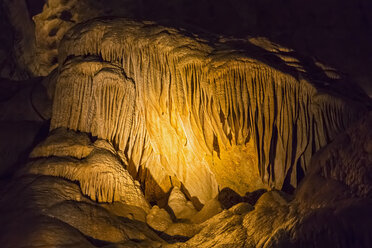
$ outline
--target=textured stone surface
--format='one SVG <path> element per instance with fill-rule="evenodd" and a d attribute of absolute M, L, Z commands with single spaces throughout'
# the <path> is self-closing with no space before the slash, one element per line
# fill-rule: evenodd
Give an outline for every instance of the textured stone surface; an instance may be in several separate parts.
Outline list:
<path fill-rule="evenodd" d="M 166 177 L 175 177 L 185 186 L 191 197 L 196 197 L 203 203 L 217 195 L 219 188 L 229 187 L 243 196 L 246 192 L 267 187 L 295 187 L 308 167 L 311 155 L 325 145 L 365 111 L 364 105 L 352 100 L 347 96 L 359 95 L 357 91 L 343 91 L 343 96 L 327 93 L 342 86 L 342 79 L 327 78 L 320 81 L 308 74 L 312 67 L 304 62 L 301 58 L 279 46 L 266 45 L 267 55 L 261 57 L 255 48 L 258 42 L 265 43 L 267 41 L 238 40 L 221 38 L 214 43 L 208 43 L 196 35 L 186 34 L 180 30 L 160 26 L 147 22 L 136 22 L 120 19 L 94 20 L 76 26 L 67 33 L 61 43 L 59 52 L 60 70 L 56 87 L 51 128 L 64 127 L 91 133 L 112 142 L 136 169 L 147 168 L 157 183 L 162 186 Z"/>
<path fill-rule="evenodd" d="M 53 115 L 50 135 L 34 149 L 27 164 L 14 177 L 0 182 L 0 242 L 2 247 L 288 247 L 371 247 L 372 166 L 372 113 L 355 122 L 371 108 L 370 100 L 350 83 L 347 76 L 311 57 L 306 58 L 293 50 L 261 37 L 229 38 L 203 34 L 195 35 L 180 29 L 163 27 L 151 22 L 136 22 L 118 18 L 97 19 L 79 25 L 68 31 L 74 24 L 96 16 L 117 13 L 108 11 L 115 4 L 126 5 L 127 9 L 117 8 L 118 13 L 131 12 L 130 0 L 118 2 L 48 0 L 42 14 L 36 17 L 36 54 L 32 55 L 33 33 L 26 2 L 5 0 L 0 10 L 1 15 L 5 5 L 16 32 L 14 55 L 0 50 L 1 75 L 19 79 L 34 74 L 46 74 L 59 65 L 41 84 L 41 80 L 0 85 L 0 123 L 2 139 L 23 138 L 9 143 L 9 151 L 18 151 L 12 157 L 5 153 L 0 165 L 2 170 L 15 162 L 14 158 L 25 154 L 35 140 L 37 129 L 51 117 L 50 100 L 54 99 Z M 357 78 L 365 81 L 361 64 L 351 62 L 349 47 L 338 55 Z M 327 27 L 324 35 L 316 35 L 310 44 L 299 42 L 297 47 L 319 45 L 325 54 L 330 54 L 322 40 L 331 32 L 322 20 L 313 20 Z M 274 13 L 267 23 L 276 18 L 287 19 L 285 14 L 294 12 L 283 3 L 273 3 Z M 248 24 L 262 27 L 259 16 L 247 14 L 243 5 L 237 12 L 250 17 Z M 361 62 L 370 56 L 363 42 L 359 43 Z M 310 35 L 318 31 L 304 29 L 294 33 L 300 37 Z M 203 0 L 199 5 L 201 13 L 195 13 L 195 20 L 206 14 L 201 12 L 209 3 Z M 304 176 L 302 183 L 293 196 L 271 188 L 293 191 Z M 165 207 L 170 214 L 156 206 L 151 209 L 146 199 Z M 250 6 L 250 14 L 266 5 L 264 0 L 260 6 Z M 216 1 L 211 12 L 220 11 L 220 3 Z M 325 3 L 319 9 L 338 9 Z M 338 23 L 340 17 L 332 12 L 328 14 Z M 35 127 L 28 128 L 24 121 L 36 122 Z M 367 28 L 370 19 L 367 14 L 362 23 Z M 351 27 L 360 22 L 346 18 Z M 57 61 L 57 47 L 64 33 Z M 353 5 L 347 5 L 350 12 L 354 13 Z M 365 4 L 362 0 L 357 5 L 362 9 Z M 335 32 L 329 36 L 338 36 L 343 33 Z M 291 28 L 279 32 L 292 33 Z M 355 42 L 364 39 L 356 35 Z"/>
<path fill-rule="evenodd" d="M 2 34 L 0 37 L 1 41 L 0 50 L 0 77 L 8 78 L 14 80 L 22 80 L 29 79 L 35 67 L 34 59 L 35 45 L 35 28 L 31 18 L 32 16 L 28 10 L 27 2 L 23 0 L 5 0 L 0 3 L 1 26 Z"/>
<path fill-rule="evenodd" d="M 28 77 L 27 73 L 31 68 L 25 68 L 18 64 L 25 56 L 21 53 L 27 45 L 33 45 L 32 38 L 37 40 L 37 51 L 36 56 L 32 56 L 29 66 L 33 66 L 35 61 L 42 62 L 39 67 L 48 72 L 48 68 L 55 67 L 56 48 L 65 31 L 77 23 L 99 16 L 118 16 L 149 20 L 158 20 L 172 25 L 181 26 L 198 30 L 202 28 L 211 32 L 243 37 L 250 36 L 256 38 L 267 37 L 271 40 L 292 48 L 296 51 L 311 57 L 315 57 L 349 75 L 365 89 L 371 96 L 372 90 L 370 83 L 372 75 L 369 69 L 371 49 L 369 45 L 372 39 L 370 14 L 372 6 L 368 0 L 357 0 L 352 2 L 345 0 L 316 0 L 311 3 L 305 0 L 291 0 L 284 2 L 276 2 L 256 0 L 235 0 L 231 1 L 219 0 L 209 0 L 199 1 L 181 0 L 174 2 L 163 0 L 122 1 L 114 0 L 105 1 L 79 0 L 62 1 L 58 0 L 22 0 L 12 1 L 6 0 L 2 17 L 2 30 L 7 30 L 1 35 L 4 58 L 0 63 L 3 70 L 1 75 L 15 79 Z M 33 35 L 34 29 L 31 16 L 36 23 L 37 37 Z M 323 73 L 318 70 L 313 70 L 314 74 Z M 6 34 L 16 32 L 15 37 Z M 45 3 L 44 9 L 41 7 Z M 343 59 L 346 55 L 347 60 Z M 332 69 L 330 73 L 334 74 Z"/>
<path fill-rule="evenodd" d="M 200 228 L 199 226 L 195 224 L 185 223 L 173 223 L 165 230 L 165 234 L 170 236 L 174 238 L 175 239 L 181 239 L 186 240 L 192 237 L 197 234 L 200 230 Z"/>
<path fill-rule="evenodd" d="M 56 177 L 46 176 L 25 176 L 20 178 L 14 183 L 10 183 L 3 189 L 2 193 L 7 192 L 0 200 L 0 208 L 2 213 L 8 213 L 0 218 L 1 228 L 1 232 L 0 239 L 3 247 L 34 247 L 45 246 L 49 247 L 53 246 L 70 247 L 95 247 L 98 245 L 135 240 L 139 242 L 145 241 L 149 243 L 154 242 L 154 243 L 163 241 L 142 222 L 123 217 L 115 214 L 115 211 L 111 211 L 103 204 L 93 202 L 82 194 L 78 185 L 70 181 Z M 122 205 L 120 208 L 125 209 L 127 205 Z M 18 235 L 23 235 L 21 240 Z"/>
<path fill-rule="evenodd" d="M 201 223 L 205 221 L 214 216 L 222 211 L 222 207 L 220 203 L 217 199 L 212 199 L 205 203 L 205 204 L 201 210 L 196 214 L 192 217 L 191 221 L 194 223 Z"/>
<path fill-rule="evenodd" d="M 241 196 L 230 188 L 225 188 L 221 190 L 218 195 L 218 201 L 220 202 L 223 209 L 228 209 L 244 200 L 242 196 Z"/>
<path fill-rule="evenodd" d="M 243 203 L 239 203 L 230 208 L 229 211 L 233 212 L 235 214 L 239 215 L 243 215 L 253 210 L 254 208 L 253 206 L 248 203 L 242 202 Z"/>
<path fill-rule="evenodd" d="M 370 139 L 372 115 L 370 113 L 344 133 L 340 135 L 329 145 L 324 149 L 316 154 L 312 162 L 313 166 L 309 173 L 293 198 L 280 191 L 269 191 L 260 196 L 252 211 L 252 207 L 246 206 L 248 211 L 240 211 L 246 203 L 240 203 L 201 224 L 202 230 L 187 242 L 171 245 L 171 247 L 208 247 L 212 246 L 235 247 L 343 247 L 369 247 L 371 243 L 371 235 L 370 210 L 371 206 L 370 183 L 369 171 L 372 165 L 371 158 Z"/>
<path fill-rule="evenodd" d="M 67 130 L 63 128 L 58 128 L 60 129 L 53 130 L 49 135 L 46 140 L 39 144 L 34 148 L 30 154 L 30 158 L 38 158 L 55 156 L 56 157 L 73 157 L 79 159 L 85 158 L 92 152 L 94 147 L 90 139 L 86 133 L 77 133 L 73 131 Z"/>
<path fill-rule="evenodd" d="M 64 34 L 73 26 L 78 23 L 101 16 L 115 15 L 131 17 L 131 5 L 136 4 L 129 1 L 117 1 L 111 0 L 107 1 L 77 0 L 64 1 L 58 0 L 47 0 L 42 12 L 34 16 L 33 20 L 35 23 L 35 35 L 36 39 L 35 44 L 35 54 L 36 54 L 34 63 L 38 67 L 34 69 L 34 73 L 37 75 L 47 76 L 52 70 L 58 66 L 58 45 Z"/>
<path fill-rule="evenodd" d="M 173 211 L 174 214 L 177 219 L 191 219 L 197 212 L 191 201 L 188 201 L 185 196 L 182 192 L 178 187 L 174 187 L 171 192 L 168 200 L 168 204 L 169 208 Z"/>
<path fill-rule="evenodd" d="M 294 197 L 279 191 L 269 191 L 261 195 L 253 207 L 247 203 L 239 203 L 198 224 L 182 223 L 173 223 L 165 211 L 154 206 L 147 217 L 147 224 L 152 217 L 153 225 L 162 224 L 156 218 L 167 220 L 160 227 L 162 231 L 160 236 L 172 243 L 165 242 L 146 226 L 143 218 L 131 218 L 125 213 L 133 210 L 125 210 L 128 205 L 117 206 L 94 202 L 82 194 L 79 185 L 67 180 L 53 176 L 23 176 L 1 186 L 0 211 L 7 214 L 0 217 L 0 240 L 3 247 L 21 247 L 31 242 L 35 247 L 56 245 L 70 247 L 192 247 L 294 247 L 334 247 L 369 247 L 372 241 L 371 236 L 370 210 L 372 205 L 370 190 L 371 181 L 368 173 L 371 168 L 371 129 L 372 115 L 369 113 L 351 128 L 339 136 L 329 145 L 317 153 L 312 161 L 313 165 Z M 113 149 L 106 141 L 98 141 L 95 146 L 101 149 Z M 205 204 L 205 211 L 218 205 L 216 199 Z M 19 235 L 23 235 L 24 239 L 18 240 Z M 186 201 L 184 196 L 177 198 Z M 178 188 L 176 192 L 181 193 Z M 350 145 L 355 149 L 350 149 Z"/>
<path fill-rule="evenodd" d="M 91 143 L 85 134 L 79 134 L 72 131 L 69 132 L 61 129 L 51 133 L 47 140 L 39 145 L 36 149 L 35 154 L 39 154 L 43 157 L 30 162 L 18 175 L 30 174 L 37 175 L 47 175 L 61 177 L 78 182 L 83 193 L 88 196 L 94 201 L 103 202 L 110 202 L 119 201 L 129 205 L 137 206 L 144 209 L 147 213 L 149 209 L 149 205 L 145 199 L 138 182 L 135 181 L 124 167 L 111 144 L 103 140 L 98 140 L 93 143 Z M 66 146 L 66 143 L 74 141 L 80 140 L 76 147 Z M 66 135 L 61 137 L 61 133 Z"/>
<path fill-rule="evenodd" d="M 149 213 L 146 218 L 146 222 L 149 226 L 158 231 L 163 232 L 170 226 L 173 222 L 169 214 L 165 209 L 161 209 L 156 205 L 152 207 Z"/>
<path fill-rule="evenodd" d="M 178 243 L 169 247 L 244 247 L 246 236 L 246 232 L 243 226 L 241 225 L 242 221 L 242 217 L 238 215 L 235 215 L 225 209 L 224 211 L 203 223 L 201 231 L 192 238 L 183 244 Z"/>

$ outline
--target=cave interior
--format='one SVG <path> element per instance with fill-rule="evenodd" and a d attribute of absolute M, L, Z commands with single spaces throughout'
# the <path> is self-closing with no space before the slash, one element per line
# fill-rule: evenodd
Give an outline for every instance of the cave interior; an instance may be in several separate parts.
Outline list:
<path fill-rule="evenodd" d="M 42 247 L 161 247 L 165 248 L 212 247 L 245 247 L 249 248 L 302 247 L 372 248 L 372 14 L 372 2 L 368 0 L 290 0 L 286 1 L 256 0 L 0 0 L 0 198 L 0 245 L 7 248 Z"/>

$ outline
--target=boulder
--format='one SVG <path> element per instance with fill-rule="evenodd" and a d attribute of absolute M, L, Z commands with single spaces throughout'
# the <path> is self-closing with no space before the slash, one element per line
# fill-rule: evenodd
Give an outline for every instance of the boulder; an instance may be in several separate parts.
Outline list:
<path fill-rule="evenodd" d="M 168 204 L 169 208 L 173 211 L 174 214 L 177 219 L 191 219 L 197 212 L 191 201 L 188 201 L 185 196 L 182 192 L 179 187 L 174 187 L 171 192 L 168 200 Z"/>
<path fill-rule="evenodd" d="M 158 231 L 163 232 L 170 226 L 173 222 L 168 212 L 164 209 L 159 208 L 157 205 L 154 205 L 146 217 L 146 223 L 152 228 Z"/>

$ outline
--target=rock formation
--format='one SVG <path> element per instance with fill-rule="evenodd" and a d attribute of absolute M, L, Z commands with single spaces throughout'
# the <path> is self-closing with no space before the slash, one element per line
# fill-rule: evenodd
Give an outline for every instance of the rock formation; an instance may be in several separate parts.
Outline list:
<path fill-rule="evenodd" d="M 302 174 L 306 172 L 311 156 L 366 111 L 364 106 L 348 97 L 326 92 L 338 83 L 338 79 L 328 78 L 326 82 L 319 82 L 307 73 L 311 66 L 303 64 L 286 49 L 265 45 L 266 50 L 262 51 L 249 41 L 226 39 L 210 43 L 195 35 L 187 35 L 185 32 L 148 23 L 142 23 L 119 19 L 97 19 L 77 25 L 66 34 L 60 45 L 59 58 L 60 67 L 54 99 L 51 129 L 63 127 L 90 133 L 94 136 L 110 141 L 136 169 L 147 168 L 161 187 L 166 190 L 161 183 L 165 173 L 171 180 L 173 176 L 185 186 L 191 197 L 195 197 L 203 203 L 216 196 L 219 188 L 229 187 L 240 194 L 264 187 L 282 188 L 285 182 L 295 187 Z M 276 60 L 278 65 L 265 61 Z M 256 54 L 260 50 L 265 56 Z"/>
<path fill-rule="evenodd" d="M 0 59 L 0 75 L 11 79 L 0 79 L 0 243 L 2 247 L 263 247 L 371 247 L 372 169 L 372 101 L 346 75 L 320 61 L 260 36 L 251 35 L 240 38 L 212 34 L 204 31 L 192 32 L 179 23 L 173 23 L 172 27 L 154 22 L 107 16 L 142 17 L 150 5 L 146 0 L 136 2 L 130 1 L 48 0 L 41 12 L 34 16 L 35 26 L 29 21 L 32 10 L 29 1 L 6 1 L 1 5 L 0 13 L 7 13 L 3 27 L 13 29 L 18 38 L 11 53 Z M 178 10 L 162 0 L 155 0 L 163 7 Z M 204 1 L 198 4 L 203 11 L 210 2 Z M 0 56 L 5 51 L 10 43 L 0 47 Z M 14 79 L 32 79 L 18 82 Z M 213 11 L 218 11 L 219 1 Z M 202 18 L 197 12 L 195 18 Z"/>

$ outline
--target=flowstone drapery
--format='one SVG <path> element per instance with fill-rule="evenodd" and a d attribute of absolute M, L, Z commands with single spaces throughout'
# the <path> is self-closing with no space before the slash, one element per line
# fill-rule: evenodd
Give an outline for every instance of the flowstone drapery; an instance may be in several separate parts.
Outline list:
<path fill-rule="evenodd" d="M 337 83 L 337 79 L 324 77 L 323 83 L 309 76 L 306 65 L 294 58 L 290 59 L 295 54 L 284 49 L 264 50 L 247 40 L 221 39 L 213 38 L 213 42 L 205 40 L 199 36 L 147 22 L 137 22 L 119 19 L 96 19 L 77 25 L 68 32 L 60 43 L 59 54 L 59 72 L 54 99 L 51 129 L 63 127 L 90 133 L 94 136 L 112 142 L 128 166 L 134 166 L 137 171 L 146 167 L 160 187 L 166 192 L 177 180 L 181 182 L 192 197 L 196 197 L 203 203 L 216 196 L 219 188 L 228 187 L 241 194 L 258 188 L 271 187 L 281 189 L 283 185 L 296 187 L 298 181 L 306 170 L 311 156 L 361 115 L 364 110 L 358 103 L 345 97 L 327 92 L 328 87 Z"/>
<path fill-rule="evenodd" d="M 40 58 L 33 63 L 34 69 L 47 74 L 58 64 L 57 68 L 46 77 L 20 82 L 0 79 L 0 118 L 1 130 L 0 165 L 2 169 L 0 208 L 0 247 L 178 247 L 339 247 L 372 247 L 371 211 L 372 125 L 371 99 L 352 84 L 344 74 L 312 58 L 302 56 L 294 50 L 276 44 L 263 37 L 229 38 L 200 33 L 196 35 L 181 29 L 169 28 L 150 22 L 137 22 L 120 18 L 95 19 L 75 25 L 59 42 L 65 31 L 83 19 L 97 16 L 83 10 L 89 1 L 72 1 L 49 0 L 44 9 L 45 14 L 34 19 L 43 30 L 38 36 Z M 55 61 L 58 47 L 59 59 Z"/>

